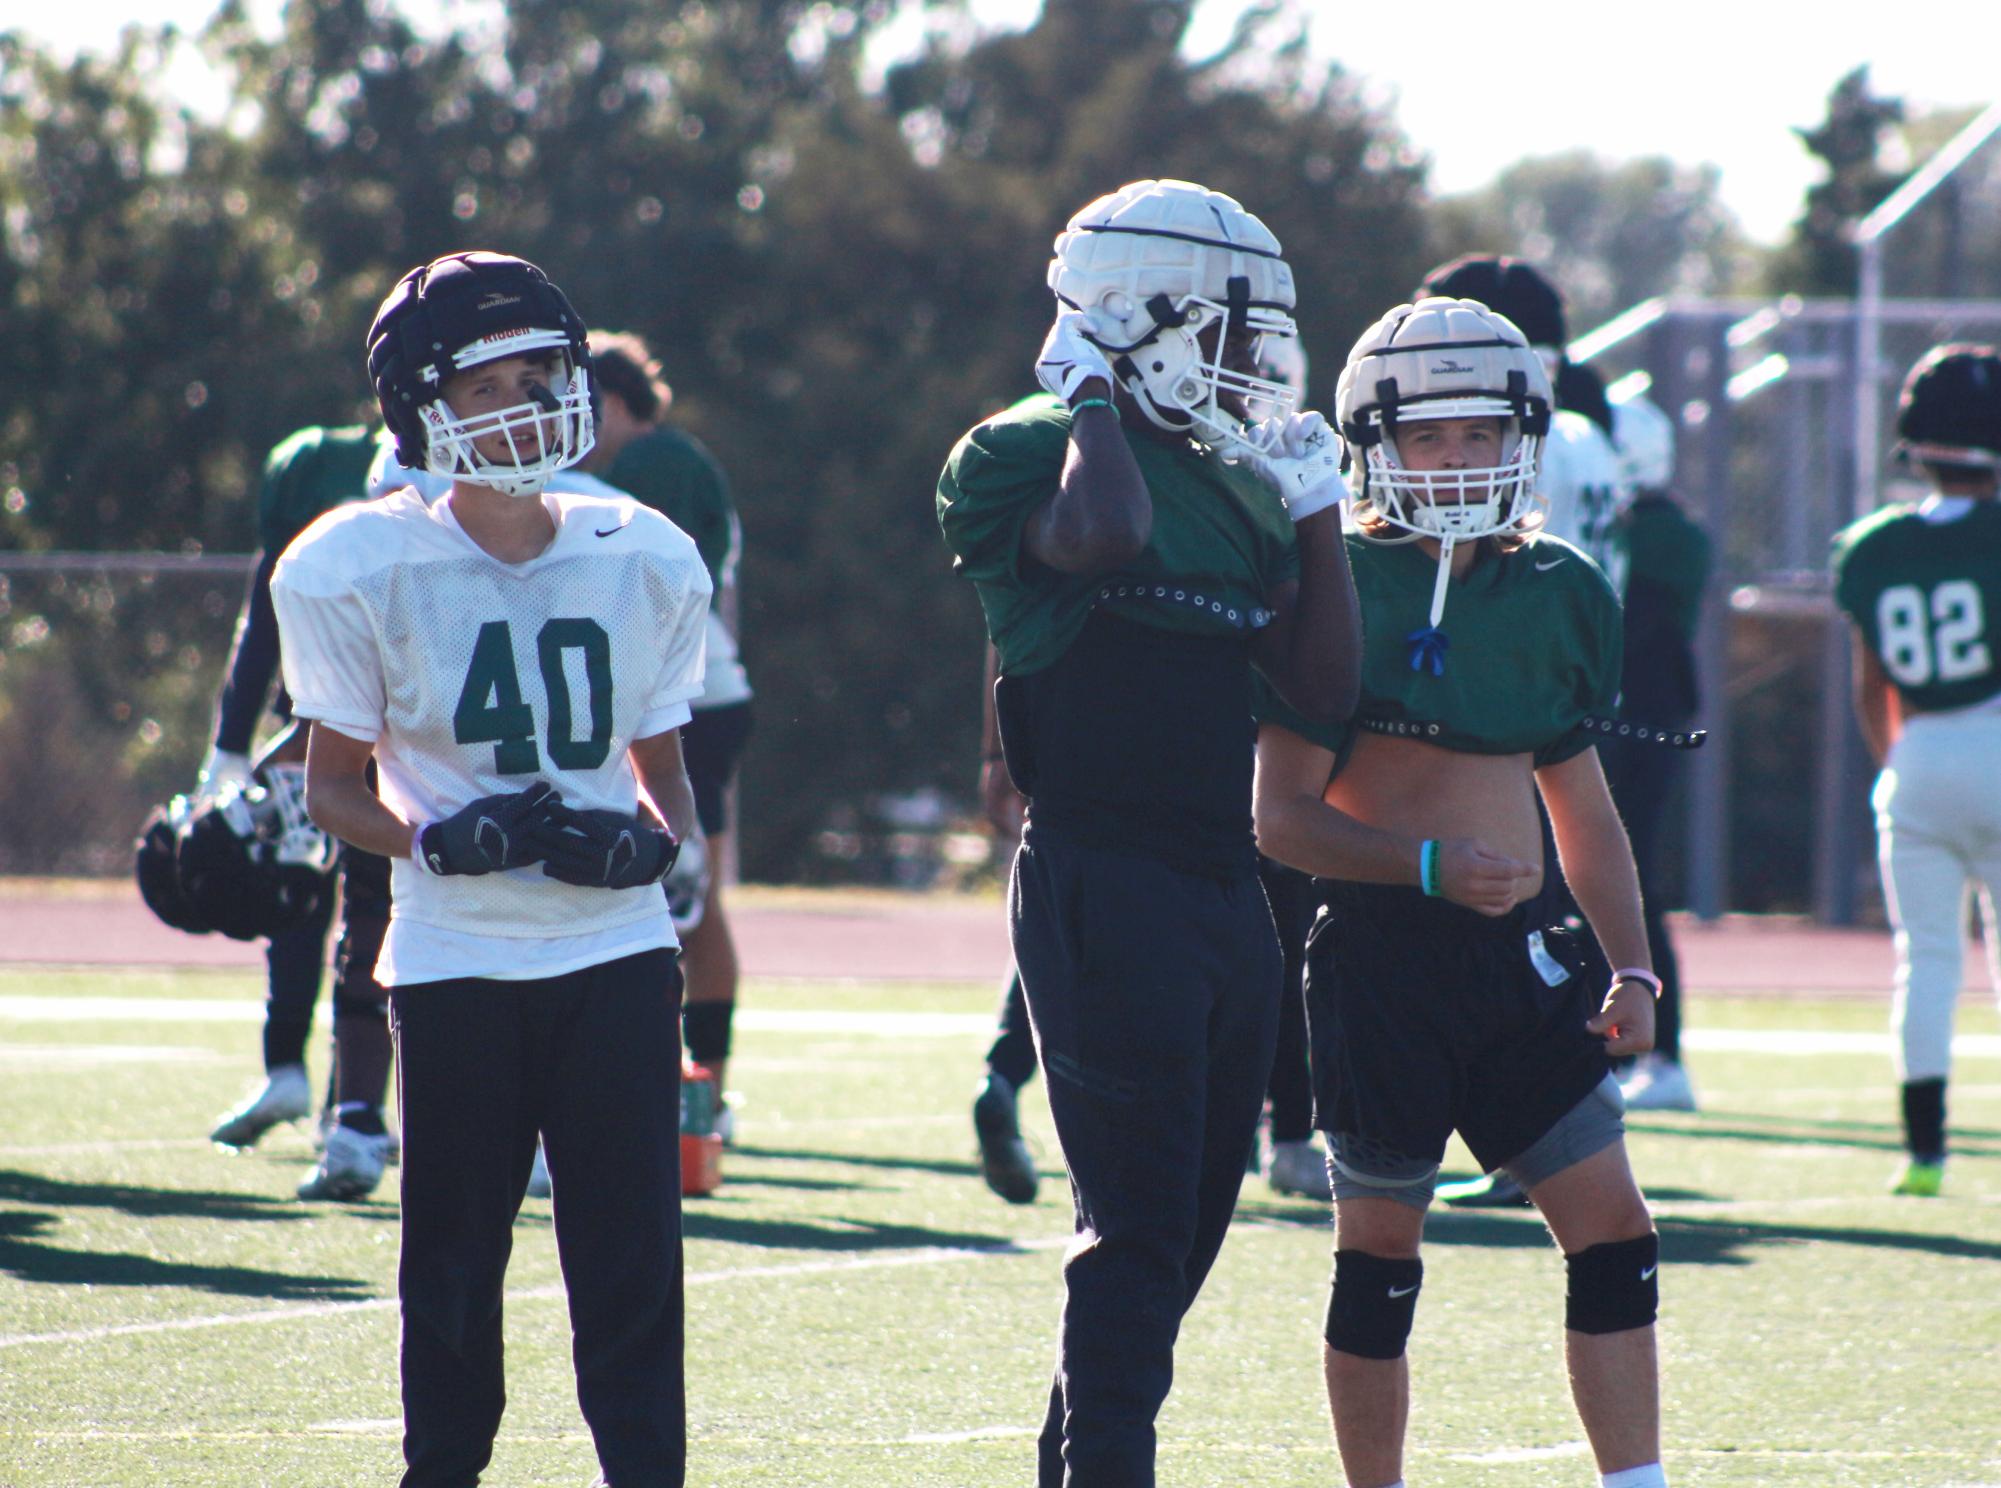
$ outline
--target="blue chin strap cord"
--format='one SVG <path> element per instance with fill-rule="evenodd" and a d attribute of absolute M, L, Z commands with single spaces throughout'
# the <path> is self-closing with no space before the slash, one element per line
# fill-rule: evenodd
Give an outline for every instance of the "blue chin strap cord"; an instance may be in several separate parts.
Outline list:
<path fill-rule="evenodd" d="M 1444 610 L 1456 538 L 1447 535 L 1439 537 L 1441 548 L 1428 625 L 1409 632 L 1405 638 L 1410 648 L 1410 666 L 1413 671 L 1423 671 L 1428 667 L 1433 676 L 1442 676 L 1445 669 L 1445 655 L 1450 645 L 1449 636 L 1438 626 Z"/>

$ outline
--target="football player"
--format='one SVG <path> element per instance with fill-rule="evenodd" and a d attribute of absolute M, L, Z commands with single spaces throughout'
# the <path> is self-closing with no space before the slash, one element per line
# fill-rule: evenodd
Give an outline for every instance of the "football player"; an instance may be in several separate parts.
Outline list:
<path fill-rule="evenodd" d="M 1076 1204 L 1057 1368 L 1039 1444 L 1039 1481 L 1046 1486 L 1153 1482 L 1155 1418 L 1170 1386 L 1174 1338 L 1219 1249 L 1239 1191 L 1270 1067 L 1282 971 L 1249 829 L 1251 669 L 1258 666 L 1308 715 L 1345 716 L 1353 692 L 1358 623 L 1340 541 L 1337 443 L 1318 415 L 1281 414 L 1247 425 L 1247 397 L 1291 404 L 1289 391 L 1255 373 L 1258 337 L 1292 335 L 1293 277 L 1271 232 L 1232 198 L 1185 181 L 1134 182 L 1082 208 L 1057 239 L 1047 278 L 1059 305 L 1036 366 L 1047 393 L 985 420 L 957 442 L 939 482 L 937 512 L 958 570 L 975 584 L 998 656 L 997 723 L 1010 775 L 1030 803 L 1010 889 L 1011 938 Z"/>
<path fill-rule="evenodd" d="M 689 1058 L 713 1073 L 718 1091 L 723 1091 L 739 982 L 738 957 L 723 905 L 722 869 L 727 861 L 731 786 L 752 726 L 752 692 L 732 627 L 736 571 L 742 551 L 741 527 L 724 472 L 700 442 L 662 422 L 673 396 L 647 344 L 635 334 L 592 331 L 590 341 L 602 409 L 596 443 L 583 468 L 669 518 L 694 539 L 713 584 L 702 693 L 692 702 L 693 717 L 682 730 L 683 753 L 702 833 L 686 842 L 667 887 L 675 903 L 687 1004 L 682 1015 Z M 727 1143 L 735 1138 L 735 1111 L 726 1101 L 717 1113 L 717 1130 Z"/>
<path fill-rule="evenodd" d="M 1400 1484 L 1410 1381 L 1405 1349 L 1423 1276 L 1419 1241 L 1448 1139 L 1457 1130 L 1486 1170 L 1506 1169 L 1542 1211 L 1567 1259 L 1566 1345 L 1575 1400 L 1606 1485 L 1661 1485 L 1655 1347 L 1658 1240 L 1626 1159 L 1612 1056 L 1650 1047 L 1654 991 L 1634 863 L 1582 720 L 1615 701 L 1620 670 L 1620 607 L 1603 573 L 1570 543 L 1537 532 L 1536 467 L 1554 401 L 1545 369 L 1518 328 L 1476 301 L 1431 297 L 1391 311 L 1355 344 L 1337 388 L 1356 530 L 1347 539 L 1365 630 L 1362 694 L 1352 725 L 1306 720 L 1275 695 L 1261 698 L 1255 814 L 1263 851 L 1325 881 L 1326 907 L 1309 940 L 1307 982 L 1317 1114 L 1333 1163 L 1337 1249 L 1325 1333 L 1325 1374 L 1341 1463 L 1354 1488 Z M 1577 896 L 1618 968 L 1590 1020 L 1577 1015 L 1575 959 L 1529 915 L 1545 869 L 1536 797 L 1544 799 Z"/>
<path fill-rule="evenodd" d="M 1946 1152 L 1946 1094 L 1968 888 L 1978 885 L 1994 982 L 2001 994 L 1995 895 L 2001 886 L 2001 628 L 2001 500 L 2001 357 L 1991 345 L 1949 344 L 1935 347 L 1912 368 L 1902 388 L 1897 423 L 1900 456 L 1923 472 L 1933 492 L 1918 505 L 1890 505 L 1842 531 L 1834 540 L 1835 596 L 1853 626 L 1853 696 L 1863 735 L 1881 770 L 1873 791 L 1884 897 L 1895 935 L 1896 977 L 1892 1022 L 1897 1035 L 1906 1159 L 1892 1185 L 1897 1194 L 1932 1198 L 1941 1190 Z"/>
<path fill-rule="evenodd" d="M 412 488 L 324 515 L 285 553 L 273 578 L 287 688 L 313 728 L 307 762 L 309 807 L 329 833 L 391 859 L 394 895 L 376 976 L 390 991 L 403 1120 L 401 1364 L 408 1485 L 470 1483 L 487 1466 L 504 1405 L 500 1308 L 512 1230 L 541 1133 L 554 1186 L 554 1226 L 567 1286 L 580 1403 L 608 1482 L 681 1484 L 685 1476 L 676 935 L 661 884 L 696 819 L 677 734 L 700 690 L 711 583 L 692 540 L 631 498 L 547 493 L 551 477 L 585 457 L 594 439 L 595 395 L 584 325 L 561 292 L 533 265 L 498 253 L 453 253 L 409 271 L 386 297 L 368 334 L 368 368 L 403 465 L 451 480 L 450 492 L 428 506 Z"/>
<path fill-rule="evenodd" d="M 1556 394 L 1556 405 L 1542 446 L 1537 489 L 1545 505 L 1543 530 L 1584 550 L 1609 578 L 1616 594 L 1623 588 L 1625 557 L 1617 538 L 1617 521 L 1629 495 L 1607 428 L 1590 413 L 1605 406 L 1600 383 L 1578 379 L 1566 358 L 1567 328 L 1562 299 L 1554 286 L 1533 264 L 1511 256 L 1469 254 L 1439 266 L 1426 276 L 1413 298 L 1440 296 L 1473 299 L 1510 320 L 1530 341 Z M 1546 863 L 1544 902 L 1535 912 L 1543 922 L 1569 926 L 1598 979 L 1610 970 L 1563 880 L 1546 820 L 1542 831 Z M 1471 1207 L 1526 1207 L 1527 1197 L 1504 1171 L 1465 1182 L 1441 1185 L 1438 1198 L 1449 1205 Z M 1561 393 L 1567 388 L 1575 401 L 1582 392 L 1584 408 L 1566 407 Z"/>
<path fill-rule="evenodd" d="M 1642 660 L 1623 669 L 1621 717 L 1662 731 L 1684 730 L 1693 722 L 1700 702 L 1695 644 L 1697 624 L 1711 566 L 1711 541 L 1672 493 L 1675 432 L 1672 419 L 1641 393 L 1612 405 L 1613 430 L 1626 479 L 1635 496 L 1618 524 L 1627 562 L 1623 612 L 1623 655 Z M 1630 1109 L 1695 1110 L 1696 1095 L 1680 1054 L 1681 1017 L 1679 965 L 1656 885 L 1664 812 L 1679 769 L 1679 753 L 1614 737 L 1600 746 L 1608 783 L 1630 837 L 1640 879 L 1653 967 L 1661 979 L 1654 1050 L 1636 1060 L 1622 1078 L 1622 1089 Z"/>
<path fill-rule="evenodd" d="M 196 796 L 207 801 L 252 781 L 251 748 L 267 703 L 290 725 L 291 700 L 282 685 L 271 699 L 279 658 L 277 624 L 270 595 L 270 577 L 279 557 L 297 534 L 327 510 L 380 493 L 371 476 L 382 454 L 379 432 L 363 426 L 313 427 L 298 430 L 269 452 L 257 502 L 261 552 L 240 615 L 218 705 L 214 741 L 198 777 Z M 391 1058 L 384 995 L 371 976 L 375 951 L 386 923 L 387 864 L 352 850 L 342 853 L 341 937 L 335 953 L 333 1068 L 321 1156 L 298 1186 L 298 1197 L 307 1200 L 359 1199 L 374 1191 L 396 1146 L 382 1115 Z M 253 1146 L 272 1126 L 308 1115 L 313 1104 L 303 1056 L 322 979 L 334 899 L 330 893 L 307 923 L 268 938 L 263 1084 L 217 1122 L 210 1140 L 235 1151 Z M 306 747 L 305 728 L 289 726 L 264 754 L 258 770 L 302 770 Z"/>

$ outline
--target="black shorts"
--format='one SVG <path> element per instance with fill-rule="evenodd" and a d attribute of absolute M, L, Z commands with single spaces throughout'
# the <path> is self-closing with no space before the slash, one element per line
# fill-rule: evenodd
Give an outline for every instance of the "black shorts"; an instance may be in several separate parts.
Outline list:
<path fill-rule="evenodd" d="M 752 728 L 752 703 L 748 701 L 694 712 L 690 721 L 680 729 L 684 765 L 691 785 L 699 822 L 704 834 L 711 837 L 728 831 L 727 791 Z"/>
<path fill-rule="evenodd" d="M 1603 1041 L 1582 1026 L 1592 1010 L 1574 950 L 1561 931 L 1543 931 L 1544 945 L 1568 976 L 1553 987 L 1530 957 L 1528 920 L 1522 910 L 1494 919 L 1408 887 L 1326 882 L 1327 907 L 1308 940 L 1306 984 L 1317 1125 L 1385 1179 L 1407 1181 L 1438 1165 L 1456 1129 L 1484 1170 L 1492 1172 L 1528 1148 L 1601 1082 L 1610 1068 Z"/>

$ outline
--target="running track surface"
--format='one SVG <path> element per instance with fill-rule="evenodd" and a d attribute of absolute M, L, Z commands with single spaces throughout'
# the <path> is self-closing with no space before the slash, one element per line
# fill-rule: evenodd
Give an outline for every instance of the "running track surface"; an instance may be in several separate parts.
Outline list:
<path fill-rule="evenodd" d="M 734 891 L 729 911 L 745 974 L 753 977 L 997 981 L 1005 974 L 1009 955 L 1003 910 L 997 901 L 832 891 L 774 890 L 751 886 Z M 122 881 L 42 884 L 32 880 L 0 880 L 0 964 L 259 969 L 263 944 L 179 933 L 156 921 Z M 1686 986 L 1695 995 L 1810 995 L 1887 996 L 1893 964 L 1889 935 L 1881 931 L 1820 929 L 1788 918 L 1732 917 L 1708 924 L 1674 916 L 1673 923 Z M 1965 970 L 1969 987 L 1986 984 L 1977 947 L 1969 947 Z"/>

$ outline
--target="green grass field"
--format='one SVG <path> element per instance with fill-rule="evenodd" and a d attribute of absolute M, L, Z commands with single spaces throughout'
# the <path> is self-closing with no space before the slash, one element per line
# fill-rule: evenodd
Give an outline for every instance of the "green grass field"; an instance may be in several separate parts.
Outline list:
<path fill-rule="evenodd" d="M 398 1472 L 394 1173 L 375 1203 L 307 1208 L 290 1196 L 311 1155 L 304 1131 L 281 1128 L 251 1155 L 221 1156 L 201 1136 L 254 1074 L 259 986 L 246 975 L 46 973 L 0 971 L 0 1481 L 9 1487 L 392 1483 Z M 988 987 L 752 982 L 730 1080 L 747 1097 L 722 1192 L 687 1205 L 692 1483 L 724 1485 L 1011 1485 L 1032 1481 L 1032 1446 L 1051 1361 L 1069 1207 L 1040 1095 L 1024 1107 L 1049 1174 L 1040 1203 L 1014 1210 L 989 1196 L 973 1171 L 967 1110 L 993 994 Z M 1635 1118 L 1632 1147 L 1664 1233 L 1664 1357 L 1669 1469 L 1679 1485 L 2001 1485 L 2001 1027 L 1990 1005 L 1967 1006 L 1959 1030 L 1985 1039 L 1958 1063 L 1947 1197 L 1927 1203 L 1885 1196 L 1897 1149 L 1889 1059 L 1875 1050 L 1802 1053 L 1786 1033 L 1880 1034 L 1883 1010 L 1866 1004 L 1706 1001 L 1692 1009 L 1701 1115 Z M 1408 1478 L 1414 1487 L 1596 1483 L 1561 1377 L 1562 1265 L 1532 1216 L 1433 1214 L 1426 1286 L 1411 1352 L 1416 1379 Z M 1253 1178 L 1216 1274 L 1183 1330 L 1175 1390 L 1161 1421 L 1163 1483 L 1338 1486 L 1317 1372 L 1330 1226 L 1314 1206 L 1276 1199 Z M 507 1318 L 511 1399 L 488 1483 L 585 1485 L 596 1464 L 575 1403 L 548 1204 L 530 1201 L 519 1220 Z M 807 1014 L 954 1014 L 914 1022 Z"/>

